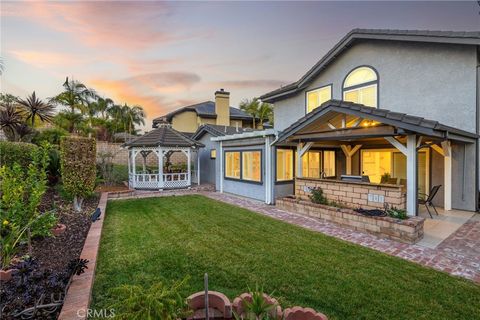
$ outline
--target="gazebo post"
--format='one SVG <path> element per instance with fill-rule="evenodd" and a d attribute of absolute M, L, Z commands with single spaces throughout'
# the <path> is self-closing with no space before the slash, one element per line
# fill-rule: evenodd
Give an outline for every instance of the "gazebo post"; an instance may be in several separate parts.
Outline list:
<path fill-rule="evenodd" d="M 163 173 L 163 151 L 162 147 L 159 146 L 157 152 L 158 150 L 158 187 L 161 191 L 162 190 L 164 186 Z"/>
<path fill-rule="evenodd" d="M 128 150 L 127 164 L 128 170 L 128 187 L 130 188 L 134 186 L 130 185 L 134 182 L 132 182 L 131 169 L 131 162 L 130 164 L 131 158 L 131 150 L 130 148 L 126 149 Z"/>
<path fill-rule="evenodd" d="M 133 148 L 132 162 L 133 180 L 133 188 L 136 188 L 136 151 L 135 149 L 137 148 Z"/>

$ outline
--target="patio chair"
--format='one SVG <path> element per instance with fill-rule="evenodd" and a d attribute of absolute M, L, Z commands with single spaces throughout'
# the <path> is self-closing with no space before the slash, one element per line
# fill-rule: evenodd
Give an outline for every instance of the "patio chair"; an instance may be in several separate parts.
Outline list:
<path fill-rule="evenodd" d="M 424 198 L 419 198 L 417 203 L 425 205 L 426 208 L 431 218 L 433 219 L 433 217 L 429 208 L 430 207 L 432 207 L 438 216 L 438 212 L 432 201 L 438 192 L 439 188 L 440 190 L 441 185 L 435 185 L 437 186 L 433 186 L 429 194 L 428 195 L 424 193 L 419 193 L 419 195 L 424 195 Z"/>

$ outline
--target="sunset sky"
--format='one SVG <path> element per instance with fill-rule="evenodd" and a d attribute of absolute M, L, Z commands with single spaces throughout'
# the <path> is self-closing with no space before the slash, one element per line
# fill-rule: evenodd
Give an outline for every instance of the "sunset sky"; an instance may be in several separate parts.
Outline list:
<path fill-rule="evenodd" d="M 184 105 L 213 99 L 213 92 L 221 87 L 231 92 L 231 104 L 236 107 L 242 99 L 258 96 L 282 85 L 296 80 L 318 60 L 344 35 L 353 28 L 417 29 L 479 31 L 480 27 L 480 7 L 476 1 L 463 2 L 261 2 L 71 2 L 9 2 L 1 1 L 1 55 L 6 68 L 0 79 L 1 91 L 23 96 L 35 90 L 40 97 L 47 98 L 59 92 L 66 76 L 76 79 L 97 90 L 100 95 L 111 97 L 118 103 L 137 104 L 143 106 L 148 115 L 147 128 L 151 126 L 151 119 Z"/>

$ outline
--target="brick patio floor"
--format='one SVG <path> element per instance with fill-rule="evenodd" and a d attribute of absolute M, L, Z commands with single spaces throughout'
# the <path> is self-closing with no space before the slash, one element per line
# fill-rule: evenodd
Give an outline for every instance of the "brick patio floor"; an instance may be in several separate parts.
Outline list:
<path fill-rule="evenodd" d="M 279 209 L 274 206 L 267 205 L 262 202 L 233 195 L 201 190 L 184 190 L 177 192 L 145 192 L 130 196 L 127 198 L 137 198 L 161 196 L 192 194 L 201 194 L 213 199 L 234 205 L 280 220 L 366 247 L 391 255 L 399 257 L 429 267 L 472 280 L 480 284 L 480 219 L 472 218 L 434 249 L 416 245 L 406 244 L 386 239 L 382 239 L 373 235 L 338 226 L 332 223 L 326 222 Z"/>

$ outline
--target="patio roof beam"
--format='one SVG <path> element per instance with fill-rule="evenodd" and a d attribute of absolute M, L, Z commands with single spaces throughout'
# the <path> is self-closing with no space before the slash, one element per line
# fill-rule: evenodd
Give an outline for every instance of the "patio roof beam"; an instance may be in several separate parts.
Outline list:
<path fill-rule="evenodd" d="M 369 127 L 336 129 L 329 131 L 312 132 L 296 134 L 289 138 L 289 140 L 301 140 L 305 141 L 326 140 L 330 139 L 334 140 L 343 139 L 358 139 L 391 136 L 399 135 L 404 132 L 401 130 L 397 130 L 393 127 L 380 125 L 382 126 Z"/>
<path fill-rule="evenodd" d="M 354 121 L 356 122 L 353 122 L 351 127 L 358 127 L 359 125 L 363 120 L 363 118 L 359 117 L 359 118 Z"/>
<path fill-rule="evenodd" d="M 399 141 L 394 137 L 385 137 L 385 141 L 386 140 L 406 156 L 407 156 L 407 148 L 404 144 Z"/>
<path fill-rule="evenodd" d="M 341 148 L 345 155 L 346 159 L 346 173 L 347 175 L 351 175 L 352 173 L 352 158 L 355 153 L 363 146 L 361 145 L 355 145 L 353 148 L 349 145 L 341 145 Z"/>

